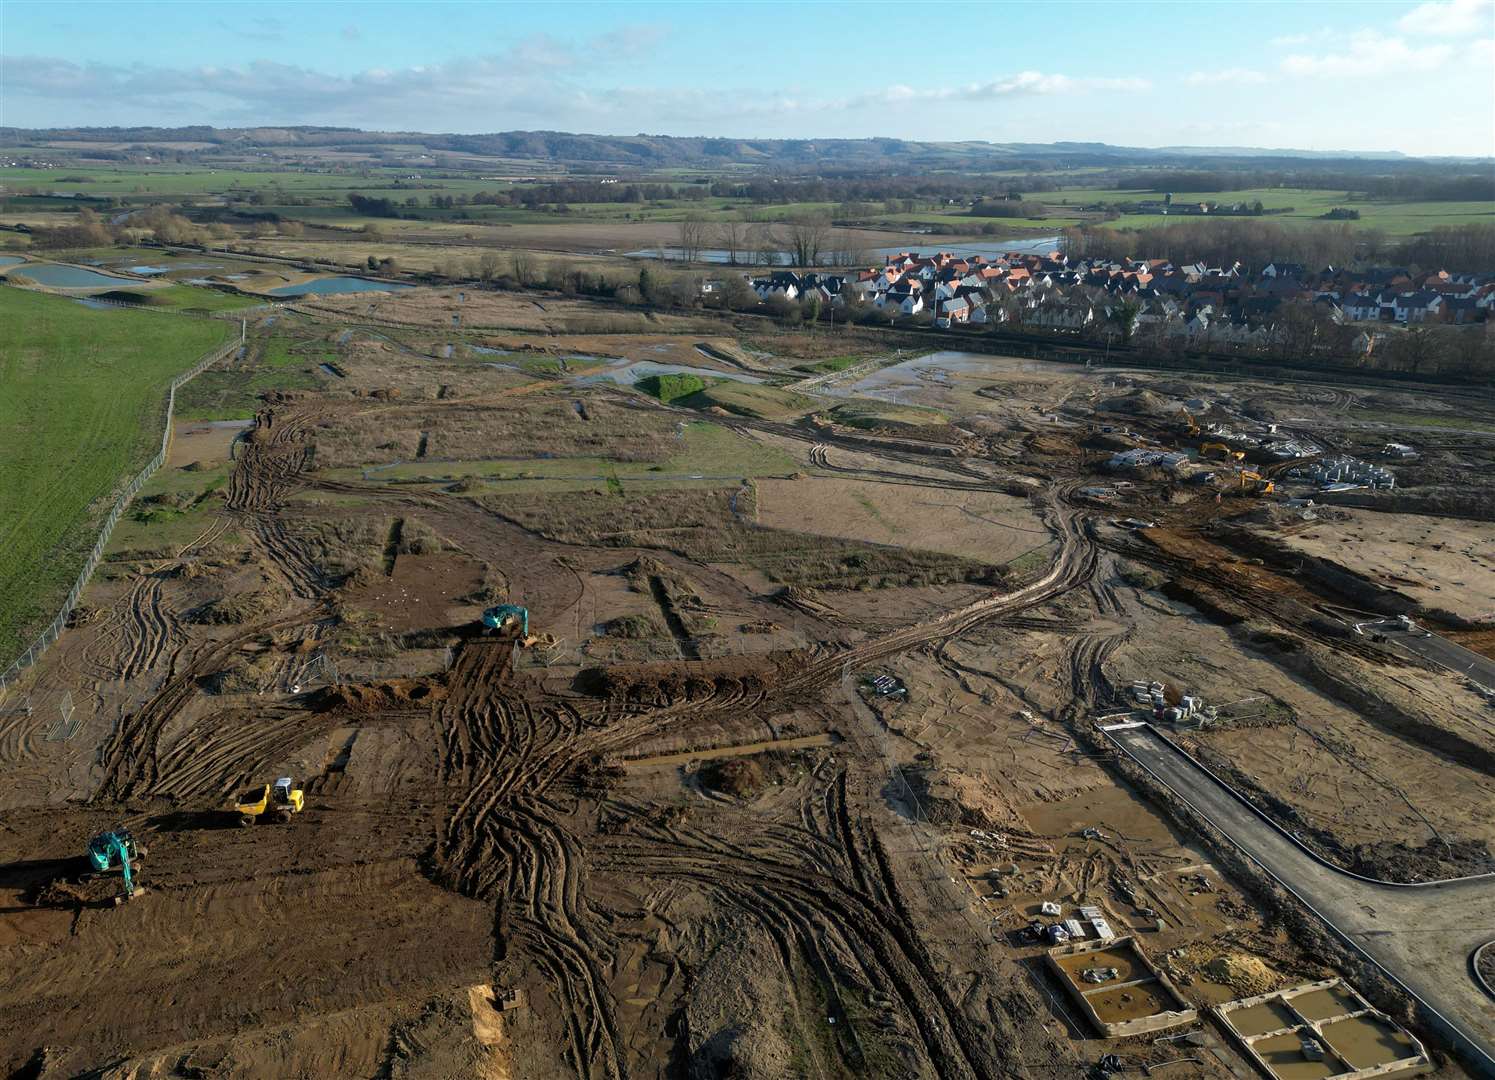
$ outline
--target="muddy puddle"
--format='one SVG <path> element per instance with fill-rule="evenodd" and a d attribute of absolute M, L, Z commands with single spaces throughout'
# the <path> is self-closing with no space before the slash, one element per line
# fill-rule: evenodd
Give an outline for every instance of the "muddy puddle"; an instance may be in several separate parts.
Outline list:
<path fill-rule="evenodd" d="M 1086 999 L 1102 1023 L 1110 1024 L 1131 1021 L 1180 1008 L 1156 979 L 1136 984 L 1105 989 L 1087 994 Z"/>
<path fill-rule="evenodd" d="M 1321 1060 L 1314 1060 L 1304 1055 L 1301 1038 L 1297 1032 L 1287 1032 L 1280 1035 L 1271 1036 L 1254 1043 L 1252 1048 L 1262 1059 L 1273 1074 L 1281 1080 L 1316 1080 L 1335 1075 L 1344 1070 L 1332 1054 L 1326 1054 Z"/>
<path fill-rule="evenodd" d="M 1409 1037 L 1383 1021 L 1371 1016 L 1360 1016 L 1337 1020 L 1323 1026 L 1322 1034 L 1331 1047 L 1355 1069 L 1365 1069 L 1380 1066 L 1417 1055 L 1417 1051 Z"/>
<path fill-rule="evenodd" d="M 1241 1036 L 1250 1037 L 1295 1026 L 1299 1023 L 1297 1016 L 1278 1000 L 1272 1000 L 1228 1013 L 1228 1022 Z"/>
<path fill-rule="evenodd" d="M 1082 991 L 1099 984 L 1089 984 L 1082 979 L 1086 970 L 1116 968 L 1117 975 L 1110 981 L 1123 982 L 1150 975 L 1147 971 L 1136 962 L 1135 954 L 1126 949 L 1104 949 L 1063 957 L 1057 957 L 1056 961 L 1060 967 Z"/>
<path fill-rule="evenodd" d="M 1316 1021 L 1338 1016 L 1357 1011 L 1363 1007 L 1356 999 L 1339 986 L 1331 986 L 1291 997 L 1289 1001 L 1290 1006 L 1307 1020 Z"/>

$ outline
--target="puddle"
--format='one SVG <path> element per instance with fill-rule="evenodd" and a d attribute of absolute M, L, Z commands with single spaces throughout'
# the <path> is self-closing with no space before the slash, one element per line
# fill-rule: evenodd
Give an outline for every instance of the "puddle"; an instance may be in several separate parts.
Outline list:
<path fill-rule="evenodd" d="M 94 300 L 84 297 L 74 298 L 76 302 L 86 307 L 97 310 L 108 310 L 115 306 L 105 302 Z"/>
<path fill-rule="evenodd" d="M 4 267 L 21 264 L 25 261 L 23 257 L 8 255 L 0 255 L 0 267 Z"/>
<path fill-rule="evenodd" d="M 1175 1010 L 1179 1007 L 1164 990 L 1161 983 L 1154 979 L 1132 985 L 1108 988 L 1086 994 L 1085 998 L 1101 1022 L 1107 1024 L 1123 1023 Z"/>
<path fill-rule="evenodd" d="M 297 285 L 289 285 L 269 290 L 268 295 L 286 297 L 310 295 L 328 295 L 367 292 L 391 292 L 407 290 L 414 287 L 406 284 L 381 282 L 352 276 L 335 276 L 314 279 Z"/>
<path fill-rule="evenodd" d="M 1083 991 L 1100 984 L 1088 984 L 1083 979 L 1083 971 L 1094 968 L 1115 968 L 1118 974 L 1113 981 L 1124 982 L 1140 977 L 1149 977 L 1150 973 L 1136 963 L 1134 954 L 1129 949 L 1104 949 L 1055 958 L 1057 964 L 1070 976 L 1072 981 Z"/>
<path fill-rule="evenodd" d="M 1299 1022 L 1296 1016 L 1279 1001 L 1271 1000 L 1247 1008 L 1231 1011 L 1227 1014 L 1228 1022 L 1241 1036 L 1249 1037 L 1296 1026 Z"/>
<path fill-rule="evenodd" d="M 453 354 L 454 346 L 451 344 L 447 344 L 443 346 L 442 358 L 446 359 L 450 359 Z"/>
<path fill-rule="evenodd" d="M 1337 1053 L 1355 1069 L 1373 1068 L 1417 1055 L 1418 1051 L 1406 1034 L 1371 1016 L 1360 1016 L 1333 1021 L 1322 1028 L 1323 1037 Z"/>
<path fill-rule="evenodd" d="M 347 343 L 352 336 L 353 332 L 352 330 L 344 330 L 339 336 L 335 342 L 340 345 Z"/>
<path fill-rule="evenodd" d="M 1289 997 L 1287 1001 L 1291 1008 L 1308 1020 L 1317 1021 L 1357 1011 L 1363 1007 L 1356 999 L 1339 986 L 1332 986 Z"/>
<path fill-rule="evenodd" d="M 1252 1048 L 1262 1059 L 1273 1074 L 1281 1080 L 1317 1080 L 1338 1074 L 1341 1070 L 1339 1062 L 1329 1053 L 1321 1060 L 1311 1060 L 1303 1055 L 1301 1038 L 1297 1032 L 1287 1032 L 1281 1035 L 1272 1036 L 1252 1044 Z"/>
<path fill-rule="evenodd" d="M 344 377 L 341 373 L 326 363 L 322 363 L 318 365 L 321 370 L 330 376 L 340 379 Z"/>

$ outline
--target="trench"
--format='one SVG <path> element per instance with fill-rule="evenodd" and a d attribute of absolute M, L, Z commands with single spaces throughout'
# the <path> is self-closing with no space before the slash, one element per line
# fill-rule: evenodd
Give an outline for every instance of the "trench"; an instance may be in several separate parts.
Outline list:
<path fill-rule="evenodd" d="M 651 592 L 683 658 L 690 660 L 700 660 L 699 652 L 683 621 L 679 615 L 663 581 L 658 575 L 650 575 L 649 582 Z"/>
<path fill-rule="evenodd" d="M 386 576 L 392 576 L 398 555 L 404 527 L 404 517 L 398 517 L 392 522 L 383 553 L 383 571 Z"/>

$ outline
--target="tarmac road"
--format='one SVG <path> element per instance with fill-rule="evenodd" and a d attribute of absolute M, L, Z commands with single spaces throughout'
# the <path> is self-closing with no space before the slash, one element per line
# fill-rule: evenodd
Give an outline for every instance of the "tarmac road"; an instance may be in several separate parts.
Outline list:
<path fill-rule="evenodd" d="M 1495 875 L 1415 885 L 1398 885 L 1370 880 L 1340 871 L 1316 858 L 1148 724 L 1112 728 L 1105 733 L 1126 754 L 1196 810 L 1348 942 L 1426 1006 L 1466 1064 L 1479 1074 L 1495 1077 L 1495 1002 L 1473 978 L 1473 953 L 1495 937 Z"/>
<path fill-rule="evenodd" d="M 1388 635 L 1388 640 L 1394 641 L 1397 645 L 1434 663 L 1461 674 L 1486 687 L 1495 688 L 1495 660 L 1474 652 L 1435 634 L 1426 637 L 1411 635 Z"/>

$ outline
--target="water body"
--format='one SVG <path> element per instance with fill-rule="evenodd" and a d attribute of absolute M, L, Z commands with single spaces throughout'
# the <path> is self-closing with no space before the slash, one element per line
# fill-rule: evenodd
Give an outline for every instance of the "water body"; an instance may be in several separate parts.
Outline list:
<path fill-rule="evenodd" d="M 944 242 L 938 237 L 930 237 L 923 242 L 914 241 L 902 246 L 871 248 L 866 253 L 875 261 L 907 251 L 929 254 L 936 252 L 949 252 L 959 257 L 985 256 L 991 258 L 1007 253 L 1034 254 L 1045 254 L 1060 246 L 1060 239 L 1055 237 L 996 240 L 974 244 L 955 244 Z M 683 250 L 673 247 L 626 251 L 625 257 L 644 258 L 661 258 L 679 261 L 683 256 Z M 724 249 L 706 249 L 699 253 L 696 262 L 729 264 L 729 253 Z M 790 255 L 781 253 L 774 265 L 789 265 Z M 739 265 L 755 263 L 756 259 L 750 256 L 746 258 L 739 252 Z"/>
<path fill-rule="evenodd" d="M 129 283 L 129 279 L 117 277 L 78 267 L 46 263 L 30 263 L 25 270 L 23 275 L 38 283 L 53 288 L 86 288 L 111 287 Z"/>
<path fill-rule="evenodd" d="M 0 267 L 17 265 L 25 261 L 22 257 L 18 256 L 4 255 L 0 255 Z"/>
<path fill-rule="evenodd" d="M 849 386 L 833 384 L 823 387 L 823 392 L 835 396 L 865 396 L 897 403 L 908 403 L 913 392 L 932 387 L 950 388 L 950 375 L 977 375 L 998 370 L 999 358 L 984 354 L 950 350 L 920 355 L 870 373 Z"/>
<path fill-rule="evenodd" d="M 671 374 L 692 374 L 707 378 L 724 378 L 745 383 L 762 383 L 762 379 L 742 373 L 728 372 L 676 364 L 663 364 L 650 361 L 642 361 L 631 363 L 624 362 L 625 366 L 614 366 L 605 371 L 577 377 L 572 381 L 581 386 L 610 380 L 620 385 L 634 385 L 640 380 L 651 376 Z"/>
<path fill-rule="evenodd" d="M 180 263 L 171 265 L 138 265 L 123 267 L 127 271 L 135 274 L 147 276 L 159 275 L 179 270 L 211 270 L 224 268 L 222 264 L 203 264 Z"/>
<path fill-rule="evenodd" d="M 380 282 L 352 276 L 336 276 L 316 279 L 296 285 L 289 285 L 269 290 L 269 295 L 283 297 L 310 295 L 326 295 L 371 292 L 393 292 L 414 288 L 405 284 Z"/>

